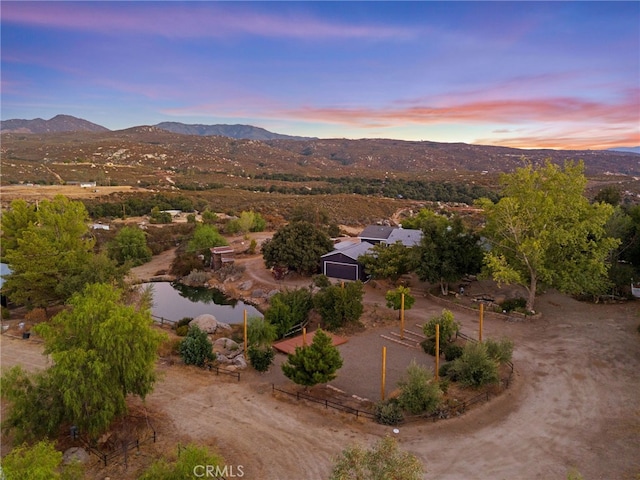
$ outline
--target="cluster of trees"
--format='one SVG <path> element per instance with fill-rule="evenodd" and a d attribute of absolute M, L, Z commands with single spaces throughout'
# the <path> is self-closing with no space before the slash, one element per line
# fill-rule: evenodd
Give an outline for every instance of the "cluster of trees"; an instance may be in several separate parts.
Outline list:
<path fill-rule="evenodd" d="M 473 203 L 477 198 L 485 197 L 496 201 L 499 197 L 495 192 L 485 187 L 463 183 L 440 182 L 436 181 L 346 177 L 312 177 L 296 174 L 274 173 L 275 174 L 261 173 L 254 175 L 255 179 L 287 182 L 292 184 L 301 183 L 305 185 L 285 185 L 251 186 L 246 188 L 258 191 L 266 191 L 274 193 L 308 195 L 353 193 L 363 195 L 378 195 L 391 198 L 405 198 L 414 200 L 452 202 Z M 307 187 L 311 183 L 323 182 L 327 185 Z"/>
<path fill-rule="evenodd" d="M 423 234 L 421 244 L 408 248 L 397 242 L 391 245 L 377 244 L 367 253 L 359 257 L 358 261 L 363 264 L 366 272 L 376 278 L 388 278 L 395 281 L 406 273 L 415 272 L 421 280 L 440 284 L 443 295 L 447 294 L 450 283 L 457 281 L 466 274 L 477 274 L 482 270 L 483 253 L 479 235 L 463 224 L 459 217 L 451 219 L 423 208 L 416 216 L 403 222 L 403 227 L 422 230 Z"/>
<path fill-rule="evenodd" d="M 95 219 L 100 218 L 123 218 L 127 216 L 141 216 L 148 215 L 156 207 L 159 211 L 170 210 L 180 210 L 184 212 L 191 212 L 204 209 L 205 205 L 195 202 L 191 199 L 183 195 L 175 194 L 176 195 L 159 193 L 150 195 L 133 195 L 127 196 L 117 201 L 110 200 L 105 198 L 84 200 L 84 204 L 90 217 Z"/>

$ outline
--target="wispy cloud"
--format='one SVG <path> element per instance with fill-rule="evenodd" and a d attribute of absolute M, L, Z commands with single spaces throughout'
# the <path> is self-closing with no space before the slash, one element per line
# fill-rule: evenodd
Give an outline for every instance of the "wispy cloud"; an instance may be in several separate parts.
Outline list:
<path fill-rule="evenodd" d="M 276 38 L 321 39 L 392 38 L 404 38 L 414 35 L 410 28 L 371 24 L 356 24 L 343 21 L 329 21 L 306 14 L 281 12 L 277 14 L 261 12 L 254 9 L 246 9 L 237 4 L 216 4 L 208 2 L 189 3 L 188 8 L 178 3 L 154 4 L 152 9 L 142 1 L 123 8 L 119 2 L 108 3 L 53 2 L 49 3 L 11 2 L 3 6 L 3 22 L 44 27 L 106 33 L 123 32 L 157 35 L 172 38 L 223 37 L 233 35 L 252 35 Z"/>
<path fill-rule="evenodd" d="M 606 102 L 569 97 L 544 97 L 533 99 L 504 99 L 472 100 L 456 104 L 435 106 L 419 104 L 401 107 L 374 109 L 366 107 L 345 108 L 341 107 L 306 107 L 285 112 L 295 118 L 353 125 L 361 125 L 386 127 L 392 124 L 403 123 L 437 124 L 458 122 L 469 123 L 491 123 L 518 124 L 532 122 L 548 122 L 552 123 L 568 121 L 580 123 L 588 123 L 595 118 L 600 122 L 631 123 L 637 124 L 640 119 L 640 89 L 626 91 L 617 102 Z M 441 103 L 441 99 L 436 99 L 433 103 Z"/>

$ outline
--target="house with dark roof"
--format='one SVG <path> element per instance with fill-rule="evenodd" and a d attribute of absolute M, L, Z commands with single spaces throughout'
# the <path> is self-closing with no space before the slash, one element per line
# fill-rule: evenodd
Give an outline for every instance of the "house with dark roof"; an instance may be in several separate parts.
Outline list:
<path fill-rule="evenodd" d="M 354 281 L 358 280 L 365 281 L 369 278 L 362 264 L 358 262 L 358 257 L 371 251 L 374 245 L 382 243 L 388 245 L 400 242 L 408 248 L 419 244 L 422 238 L 422 230 L 403 229 L 398 227 L 372 225 L 365 228 L 359 236 L 359 242 L 350 242 L 346 241 L 335 245 L 335 249 L 321 257 L 322 273 L 328 277 Z"/>
<path fill-rule="evenodd" d="M 400 227 L 370 225 L 364 229 L 359 236 L 360 240 L 364 242 L 367 242 L 373 245 L 381 243 L 389 245 L 393 244 L 399 241 L 406 247 L 411 247 L 419 244 L 422 238 L 422 231 L 413 229 L 404 229 Z"/>

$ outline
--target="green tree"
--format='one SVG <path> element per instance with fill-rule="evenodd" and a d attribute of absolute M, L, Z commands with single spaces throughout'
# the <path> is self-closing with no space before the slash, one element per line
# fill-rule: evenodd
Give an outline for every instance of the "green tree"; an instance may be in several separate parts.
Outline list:
<path fill-rule="evenodd" d="M 192 365 L 203 366 L 207 360 L 212 361 L 214 357 L 212 349 L 212 344 L 208 337 L 207 333 L 203 331 L 196 325 L 190 325 L 187 335 L 179 344 L 179 349 L 180 355 L 186 365 Z"/>
<path fill-rule="evenodd" d="M 422 463 L 414 454 L 400 450 L 397 440 L 387 435 L 368 450 L 358 445 L 347 447 L 335 460 L 331 475 L 329 480 L 389 480 L 393 479 L 412 480 L 422 480 L 426 472 Z"/>
<path fill-rule="evenodd" d="M 315 331 L 311 345 L 300 347 L 296 347 L 295 353 L 288 356 L 288 361 L 282 364 L 283 373 L 296 384 L 302 385 L 308 388 L 318 384 L 328 382 L 336 377 L 337 371 L 343 366 L 343 361 L 337 348 L 332 345 L 332 337 L 319 329 Z"/>
<path fill-rule="evenodd" d="M 62 400 L 62 393 L 53 372 L 49 369 L 41 372 L 33 373 L 28 373 L 19 366 L 15 366 L 4 373 L 0 379 L 0 391 L 3 399 L 7 401 L 9 406 L 7 412 L 3 414 L 2 429 L 5 433 L 15 432 L 15 438 L 17 442 L 35 440 L 54 436 L 65 419 L 65 410 Z"/>
<path fill-rule="evenodd" d="M 436 214 L 424 208 L 419 215 L 418 223 L 423 233 L 421 243 L 412 249 L 414 269 L 420 280 L 440 284 L 442 294 L 447 295 L 449 288 L 449 284 L 458 280 L 465 274 L 477 274 L 482 268 L 482 251 L 479 245 L 479 237 L 464 226 L 460 218 L 456 217 L 451 221 L 445 217 Z"/>
<path fill-rule="evenodd" d="M 213 212 L 207 209 L 202 212 L 202 213 L 201 217 L 204 224 L 214 224 L 218 220 L 218 216 Z"/>
<path fill-rule="evenodd" d="M 0 245 L 2 252 L 3 259 L 7 251 L 15 250 L 18 246 L 18 241 L 22 236 L 23 232 L 32 226 L 36 224 L 38 220 L 35 206 L 29 205 L 25 200 L 19 199 L 11 202 L 10 207 L 2 216 L 2 241 Z"/>
<path fill-rule="evenodd" d="M 423 365 L 419 365 L 413 360 L 407 369 L 402 379 L 397 383 L 400 390 L 398 397 L 398 401 L 401 408 L 411 414 L 416 415 L 424 413 L 432 413 L 438 408 L 442 400 L 442 393 L 437 382 L 433 381 L 433 376 L 429 370 Z"/>
<path fill-rule="evenodd" d="M 459 323 L 455 321 L 453 313 L 447 309 L 443 309 L 440 315 L 432 317 L 423 327 L 423 332 L 427 338 L 435 337 L 436 331 L 436 325 L 440 325 L 439 330 L 440 342 L 451 341 L 454 335 L 458 332 L 460 327 Z"/>
<path fill-rule="evenodd" d="M 89 274 L 88 269 L 92 268 L 93 249 L 95 242 L 89 235 L 87 211 L 82 203 L 71 201 L 63 196 L 56 196 L 52 201 L 42 200 L 36 213 L 36 223 L 22 222 L 21 227 L 17 228 L 16 247 L 6 252 L 6 259 L 12 271 L 11 275 L 7 277 L 3 289 L 9 298 L 16 303 L 30 307 L 46 307 L 53 303 L 63 302 L 84 285 L 80 282 Z"/>
<path fill-rule="evenodd" d="M 274 325 L 273 325 L 266 319 L 256 316 L 248 317 L 247 326 L 247 340 L 250 345 L 255 345 L 260 347 L 265 346 L 270 346 L 277 337 L 277 331 Z"/>
<path fill-rule="evenodd" d="M 314 309 L 321 315 L 323 322 L 331 331 L 351 323 L 358 322 L 364 310 L 362 301 L 364 294 L 364 288 L 361 281 L 343 283 L 340 285 L 332 285 L 319 291 L 313 298 Z"/>
<path fill-rule="evenodd" d="M 133 266 L 137 266 L 145 263 L 151 260 L 152 254 L 151 249 L 147 246 L 146 235 L 141 229 L 133 227 L 123 227 L 116 235 L 113 241 L 109 243 L 108 248 L 110 257 L 116 260 L 120 265 L 128 262 Z"/>
<path fill-rule="evenodd" d="M 249 232 L 256 232 L 263 231 L 266 226 L 266 222 L 260 214 L 253 211 L 243 211 L 239 218 L 230 221 L 226 229 L 229 233 L 240 233 L 245 234 Z"/>
<path fill-rule="evenodd" d="M 172 223 L 172 218 L 170 213 L 166 211 L 161 211 L 158 206 L 154 206 L 151 210 L 150 217 L 150 223 L 155 224 L 165 224 Z"/>
<path fill-rule="evenodd" d="M 164 459 L 157 460 L 149 466 L 137 480 L 181 480 L 195 478 L 199 475 L 205 478 L 206 472 L 206 466 L 210 466 L 211 471 L 216 474 L 216 477 L 229 476 L 229 472 L 224 473 L 224 460 L 218 455 L 210 452 L 207 448 L 198 446 L 193 444 L 189 444 L 184 447 L 178 447 L 177 460 L 170 462 Z M 244 473 L 239 466 L 236 474 L 241 477 Z"/>
<path fill-rule="evenodd" d="M 269 301 L 270 306 L 264 314 L 265 322 L 275 327 L 277 338 L 281 338 L 289 332 L 292 328 L 306 324 L 311 310 L 313 306 L 312 296 L 309 290 L 302 288 L 300 289 L 283 291 L 272 296 Z"/>
<path fill-rule="evenodd" d="M 228 243 L 224 237 L 220 234 L 216 228 L 210 225 L 197 225 L 193 234 L 193 236 L 188 245 L 188 251 L 198 255 L 204 255 L 206 261 L 210 261 L 211 257 L 210 248 L 228 245 Z"/>
<path fill-rule="evenodd" d="M 31 446 L 24 444 L 14 448 L 2 460 L 2 466 L 0 474 L 3 480 L 75 480 L 83 477 L 83 470 L 80 464 L 62 465 L 63 456 L 61 452 L 55 449 L 54 443 L 45 440 L 38 442 Z"/>
<path fill-rule="evenodd" d="M 158 347 L 165 336 L 152 328 L 152 321 L 148 304 L 137 307 L 123 303 L 122 292 L 113 286 L 104 284 L 91 284 L 81 293 L 74 294 L 69 303 L 70 308 L 59 313 L 50 322 L 37 325 L 35 329 L 45 341 L 45 354 L 50 354 L 54 363 L 49 369 L 62 397 L 64 420 L 73 423 L 94 438 L 107 429 L 113 420 L 127 412 L 126 397 L 133 394 L 144 399 L 152 390 L 156 380 L 155 365 Z"/>
<path fill-rule="evenodd" d="M 587 180 L 583 173 L 583 164 L 566 163 L 563 168 L 548 162 L 545 166 L 534 169 L 530 164 L 502 177 L 503 197 L 497 204 L 485 199 L 480 202 L 485 211 L 487 221 L 484 235 L 490 242 L 491 250 L 485 254 L 485 264 L 493 279 L 500 283 L 515 283 L 524 286 L 528 290 L 527 309 L 533 311 L 538 283 L 542 282 L 565 293 L 578 294 L 598 294 L 607 288 L 607 256 L 620 242 L 607 236 L 605 226 L 613 211 L 613 206 L 602 203 L 591 204 L 584 195 Z"/>
<path fill-rule="evenodd" d="M 406 247 L 399 241 L 391 245 L 379 244 L 374 245 L 368 252 L 358 257 L 358 261 L 363 265 L 367 274 L 379 279 L 390 279 L 395 282 L 403 275 L 410 271 L 411 261 L 411 249 Z"/>
<path fill-rule="evenodd" d="M 386 302 L 386 306 L 395 310 L 400 310 L 404 305 L 404 310 L 410 310 L 415 302 L 415 298 L 410 294 L 410 288 L 403 286 L 398 286 L 396 289 L 387 291 L 385 295 Z M 403 300 L 403 295 L 404 297 L 404 303 Z"/>
<path fill-rule="evenodd" d="M 321 229 L 308 222 L 301 221 L 288 224 L 277 231 L 271 239 L 264 242 L 262 246 L 263 257 L 267 268 L 282 267 L 309 275 L 318 271 L 321 256 L 333 249 L 333 243 L 327 234 Z"/>
<path fill-rule="evenodd" d="M 615 207 L 619 205 L 622 199 L 622 193 L 620 189 L 617 185 L 607 185 L 600 190 L 596 195 L 594 199 L 595 202 L 602 202 L 607 203 Z"/>

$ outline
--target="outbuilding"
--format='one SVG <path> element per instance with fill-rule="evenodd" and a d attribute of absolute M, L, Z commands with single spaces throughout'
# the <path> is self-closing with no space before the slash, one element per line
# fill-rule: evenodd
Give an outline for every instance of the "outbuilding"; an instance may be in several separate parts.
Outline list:
<path fill-rule="evenodd" d="M 335 250 L 326 254 L 321 257 L 322 269 L 322 273 L 328 277 L 353 281 L 359 280 L 366 281 L 368 277 L 364 270 L 364 268 L 358 261 L 358 257 L 366 253 L 373 247 L 370 243 L 364 242 L 358 243 L 342 242 L 341 244 L 337 244 Z"/>

